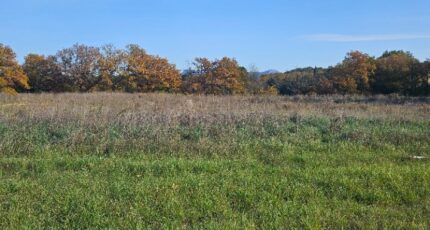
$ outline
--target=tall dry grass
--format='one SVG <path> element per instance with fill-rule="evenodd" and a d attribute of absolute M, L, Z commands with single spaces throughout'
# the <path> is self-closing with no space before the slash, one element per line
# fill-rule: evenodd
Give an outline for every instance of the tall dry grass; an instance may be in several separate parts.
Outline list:
<path fill-rule="evenodd" d="M 428 120 L 430 116 L 430 98 L 414 98 L 379 96 L 374 97 L 354 96 L 298 96 L 292 97 L 270 96 L 209 96 L 158 94 L 94 93 L 96 94 L 22 94 L 18 96 L 0 95 L 0 121 L 6 122 L 17 121 L 30 121 L 41 120 L 56 123 L 65 123 L 70 122 L 85 125 L 116 123 L 125 123 L 129 125 L 150 124 L 162 124 L 167 126 L 190 122 L 202 124 L 228 123 L 247 120 L 257 122 L 270 118 L 285 119 L 293 116 L 308 117 L 320 117 L 337 118 L 348 117 L 374 119 L 405 120 Z"/>
<path fill-rule="evenodd" d="M 0 153 L 11 155 L 25 155 L 50 151 L 90 154 L 120 154 L 128 152 L 144 152 L 158 154 L 169 154 L 240 155 L 259 145 L 262 151 L 268 150 L 260 146 L 261 141 L 278 141 L 281 147 L 288 143 L 307 143 L 330 140 L 340 141 L 348 140 L 375 145 L 396 140 L 396 145 L 409 139 L 422 139 L 430 117 L 430 104 L 428 98 L 337 96 L 328 97 L 308 96 L 285 97 L 269 96 L 192 96 L 165 94 L 146 94 L 97 93 L 93 94 L 23 94 L 16 97 L 0 95 L 0 136 Z M 404 123 L 413 123 L 405 127 L 417 127 L 423 130 L 406 137 L 401 131 Z M 416 151 L 420 151 L 427 145 L 420 145 Z M 377 122 L 369 125 L 368 121 Z M 386 141 L 385 136 L 391 137 Z"/>

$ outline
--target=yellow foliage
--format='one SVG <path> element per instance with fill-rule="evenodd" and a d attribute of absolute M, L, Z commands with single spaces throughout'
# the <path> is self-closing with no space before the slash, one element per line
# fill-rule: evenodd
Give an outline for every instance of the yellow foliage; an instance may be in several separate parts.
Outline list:
<path fill-rule="evenodd" d="M 19 64 L 17 63 L 15 54 L 11 48 L 7 46 L 0 44 L 0 92 L 11 94 L 16 94 L 16 90 L 20 88 L 23 89 L 29 89 L 28 77 L 26 75 Z"/>
<path fill-rule="evenodd" d="M 196 70 L 191 70 L 191 76 L 188 76 L 186 81 L 184 84 L 185 91 L 192 93 L 220 94 L 243 94 L 245 90 L 245 73 L 240 68 L 236 60 L 225 57 L 220 60 L 211 61 L 205 58 L 196 58 L 194 65 Z"/>

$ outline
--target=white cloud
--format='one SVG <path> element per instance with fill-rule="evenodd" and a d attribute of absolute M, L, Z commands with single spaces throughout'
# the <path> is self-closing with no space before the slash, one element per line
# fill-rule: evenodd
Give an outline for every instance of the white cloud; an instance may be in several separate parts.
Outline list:
<path fill-rule="evenodd" d="M 381 41 L 386 41 L 405 40 L 426 39 L 430 39 L 430 34 L 389 34 L 381 35 L 383 34 L 375 35 L 353 35 L 333 34 L 316 34 L 312 35 L 304 36 L 305 39 L 312 41 L 338 42 L 358 42 Z"/>

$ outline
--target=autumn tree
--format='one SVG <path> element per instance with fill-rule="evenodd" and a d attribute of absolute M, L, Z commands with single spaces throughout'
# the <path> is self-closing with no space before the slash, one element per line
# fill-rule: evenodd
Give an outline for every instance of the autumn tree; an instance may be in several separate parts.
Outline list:
<path fill-rule="evenodd" d="M 128 45 L 126 51 L 125 58 L 126 68 L 119 82 L 120 88 L 124 88 L 125 91 L 130 92 L 143 92 L 166 91 L 177 91 L 181 85 L 181 77 L 179 72 L 174 65 L 170 64 L 167 59 L 161 58 L 157 56 L 153 56 L 146 53 L 146 51 L 137 45 Z"/>
<path fill-rule="evenodd" d="M 347 75 L 354 79 L 357 85 L 357 90 L 360 92 L 368 92 L 370 88 L 370 78 L 373 76 L 376 69 L 376 65 L 374 59 L 367 54 L 362 53 L 359 51 L 353 51 L 348 53 L 346 57 L 342 63 L 342 67 Z"/>
<path fill-rule="evenodd" d="M 229 58 L 225 57 L 220 60 L 211 61 L 206 58 L 196 58 L 194 63 L 194 68 L 191 72 L 191 76 L 189 76 L 188 81 L 192 81 L 185 84 L 191 86 L 191 90 L 196 90 L 198 89 L 207 94 L 227 95 L 228 94 L 240 94 L 245 92 L 245 84 L 247 75 L 245 70 L 239 66 L 236 60 Z"/>
<path fill-rule="evenodd" d="M 348 53 L 342 63 L 341 63 L 331 70 L 332 77 L 335 87 L 339 93 L 365 93 L 369 92 L 370 88 L 370 79 L 373 75 L 376 68 L 376 66 L 373 58 L 366 54 L 362 53 L 358 51 L 353 51 Z"/>
<path fill-rule="evenodd" d="M 23 70 L 16 60 L 16 55 L 12 49 L 8 46 L 6 46 L 0 43 L 0 91 L 5 93 L 14 94 L 18 91 L 24 90 L 29 88 L 28 79 Z"/>
<path fill-rule="evenodd" d="M 406 93 L 410 84 L 414 77 L 414 68 L 418 62 L 411 53 L 402 51 L 392 51 L 390 52 L 386 52 L 380 57 L 376 61 L 377 68 L 375 74 L 375 78 L 373 84 L 373 88 L 375 93 L 389 94 L 392 93 Z"/>
<path fill-rule="evenodd" d="M 194 62 L 193 63 L 193 67 L 191 67 L 183 77 L 183 91 L 187 93 L 199 94 L 203 94 L 206 93 L 206 81 L 207 79 L 212 73 L 213 64 L 209 59 L 205 58 L 196 58 Z"/>
<path fill-rule="evenodd" d="M 98 60 L 98 66 L 99 70 L 98 72 L 99 76 L 98 76 L 95 84 L 90 91 L 104 91 L 121 90 L 121 87 L 118 87 L 122 76 L 125 72 L 126 67 L 125 56 L 125 51 L 116 48 L 111 45 L 106 45 L 101 48 L 101 56 Z"/>
<path fill-rule="evenodd" d="M 98 66 L 101 56 L 99 48 L 79 44 L 75 44 L 73 47 L 64 49 L 59 51 L 56 56 L 57 60 L 62 72 L 63 76 L 66 80 L 65 84 L 66 84 L 67 91 L 72 91 L 87 92 L 91 90 L 99 81 Z"/>
<path fill-rule="evenodd" d="M 62 80 L 62 75 L 60 66 L 55 62 L 55 57 L 51 56 L 46 57 L 42 55 L 34 54 L 30 54 L 25 57 L 25 62 L 23 68 L 29 79 L 29 83 L 31 86 L 31 92 L 60 92 L 64 90 Z"/>
<path fill-rule="evenodd" d="M 345 73 L 342 68 L 340 64 L 336 66 L 328 69 L 328 74 L 330 81 L 332 81 L 335 92 L 339 94 L 353 94 L 357 93 L 357 84 L 354 78 L 353 78 Z"/>
<path fill-rule="evenodd" d="M 239 94 L 244 93 L 244 82 L 246 76 L 243 71 L 238 64 L 236 60 L 225 57 L 220 60 L 216 60 L 213 64 L 212 74 L 210 74 L 205 83 L 206 92 L 212 94 Z"/>

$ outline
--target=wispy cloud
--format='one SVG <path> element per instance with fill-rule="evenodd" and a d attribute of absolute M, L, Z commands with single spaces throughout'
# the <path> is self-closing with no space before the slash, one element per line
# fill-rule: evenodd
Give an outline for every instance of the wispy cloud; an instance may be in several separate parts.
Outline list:
<path fill-rule="evenodd" d="M 337 42 L 361 42 L 382 41 L 386 41 L 405 40 L 426 39 L 430 39 L 430 34 L 385 34 L 363 35 L 354 35 L 334 34 L 316 34 L 312 35 L 308 35 L 303 37 L 310 41 L 314 41 Z"/>

